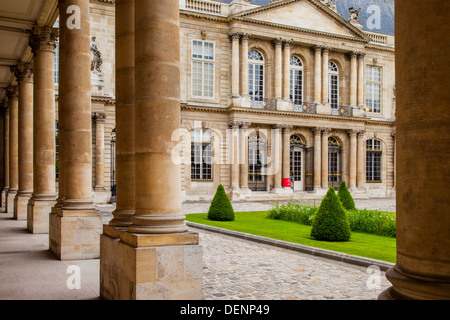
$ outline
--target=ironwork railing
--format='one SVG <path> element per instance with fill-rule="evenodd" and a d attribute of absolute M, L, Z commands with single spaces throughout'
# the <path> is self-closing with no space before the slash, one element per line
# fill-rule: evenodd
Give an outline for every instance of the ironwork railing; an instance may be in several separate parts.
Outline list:
<path fill-rule="evenodd" d="M 293 111 L 296 112 L 307 113 L 316 114 L 317 112 L 317 105 L 313 103 L 310 103 L 296 104 L 294 102 L 293 107 Z"/>
<path fill-rule="evenodd" d="M 257 100 L 251 99 L 251 108 L 263 109 L 268 110 L 277 110 L 277 100 L 275 99 L 271 99 L 265 98 L 261 100 Z"/>
<path fill-rule="evenodd" d="M 331 107 L 331 114 L 334 115 L 344 116 L 351 117 L 353 116 L 353 107 L 349 106 L 340 106 L 336 108 Z"/>

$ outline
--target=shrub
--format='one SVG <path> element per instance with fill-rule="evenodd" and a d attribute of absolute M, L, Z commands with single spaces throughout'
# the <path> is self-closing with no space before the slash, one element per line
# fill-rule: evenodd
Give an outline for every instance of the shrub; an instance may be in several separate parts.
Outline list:
<path fill-rule="evenodd" d="M 342 181 L 340 184 L 337 195 L 343 206 L 346 210 L 355 210 L 355 204 L 353 198 L 346 185 L 345 181 Z"/>
<path fill-rule="evenodd" d="M 391 237 L 396 237 L 396 217 L 395 213 L 389 212 L 385 212 L 374 210 L 370 210 L 365 209 L 361 210 L 353 210 L 349 211 L 348 217 L 350 225 L 352 231 L 358 231 L 373 234 Z"/>
<path fill-rule="evenodd" d="M 288 221 L 295 222 L 306 225 L 311 225 L 314 216 L 317 210 L 317 207 L 299 203 L 295 203 L 291 201 L 287 203 L 283 204 L 276 203 L 272 208 L 267 218 L 272 219 Z"/>
<path fill-rule="evenodd" d="M 230 200 L 226 193 L 222 184 L 220 184 L 217 189 L 216 193 L 211 202 L 210 207 L 208 213 L 208 217 L 210 220 L 221 221 L 233 221 L 235 217 L 233 208 Z"/>
<path fill-rule="evenodd" d="M 317 240 L 334 241 L 345 241 L 349 240 L 351 235 L 350 226 L 347 219 L 347 213 L 337 196 L 333 187 L 330 187 L 326 195 L 323 199 L 320 205 L 313 222 L 311 232 L 311 237 Z"/>

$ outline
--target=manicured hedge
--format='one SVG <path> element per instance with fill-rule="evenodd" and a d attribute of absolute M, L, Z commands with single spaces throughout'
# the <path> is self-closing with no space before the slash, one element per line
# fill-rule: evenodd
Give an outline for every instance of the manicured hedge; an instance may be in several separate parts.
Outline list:
<path fill-rule="evenodd" d="M 221 183 L 217 189 L 215 196 L 211 202 L 210 207 L 208 213 L 208 217 L 210 220 L 221 221 L 233 221 L 235 217 L 233 208 L 230 200 L 224 189 L 223 185 Z"/>
<path fill-rule="evenodd" d="M 343 206 L 346 210 L 354 210 L 356 209 L 355 204 L 353 198 L 346 185 L 345 181 L 342 181 L 340 184 L 337 195 Z"/>

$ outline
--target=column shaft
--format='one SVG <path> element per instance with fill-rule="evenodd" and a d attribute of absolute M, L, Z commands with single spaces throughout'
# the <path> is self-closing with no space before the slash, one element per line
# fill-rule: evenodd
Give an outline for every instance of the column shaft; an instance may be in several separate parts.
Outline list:
<path fill-rule="evenodd" d="M 357 132 L 354 130 L 350 130 L 348 133 L 350 138 L 350 142 L 349 167 L 349 183 L 348 181 L 349 188 L 355 188 L 356 186 L 357 164 L 357 137 L 356 139 Z"/>
<path fill-rule="evenodd" d="M 330 132 L 328 128 L 325 128 L 322 133 L 322 148 L 321 146 L 322 157 L 321 164 L 322 166 L 321 171 L 322 169 L 321 176 L 322 179 L 321 184 L 323 189 L 328 189 L 328 136 L 329 132 Z"/>
<path fill-rule="evenodd" d="M 10 115 L 9 102 L 7 106 L 4 110 L 4 144 L 3 148 L 4 148 L 3 152 L 4 162 L 4 184 L 1 195 L 1 206 L 3 212 L 7 212 L 6 205 L 7 193 L 9 189 L 9 160 L 9 133 Z"/>
<path fill-rule="evenodd" d="M 282 179 L 286 179 L 290 178 L 290 137 L 293 127 L 291 126 L 285 126 L 283 129 L 283 153 L 282 151 L 283 157 L 282 156 L 283 162 L 283 170 Z"/>
<path fill-rule="evenodd" d="M 281 99 L 282 95 L 282 42 L 283 44 L 282 39 L 278 39 L 274 41 L 275 51 L 275 76 L 274 74 L 275 82 L 275 98 L 277 99 Z"/>
<path fill-rule="evenodd" d="M 320 128 L 315 128 L 313 129 L 314 137 L 314 189 L 317 190 L 321 188 L 321 135 L 322 129 Z"/>
<path fill-rule="evenodd" d="M 328 95 L 329 87 L 328 67 L 329 59 L 329 52 L 330 48 L 326 47 L 323 49 L 322 62 L 322 102 L 323 104 L 327 104 L 329 99 Z"/>
<path fill-rule="evenodd" d="M 110 221 L 110 225 L 119 226 L 126 226 L 131 225 L 131 217 L 135 211 L 135 201 L 134 197 L 135 187 L 135 78 L 135 33 L 134 29 L 135 13 L 135 0 L 116 0 L 115 6 L 116 8 L 116 76 L 115 80 L 116 88 L 116 209 L 113 213 L 114 218 Z"/>
<path fill-rule="evenodd" d="M 101 113 L 95 112 L 93 118 L 95 125 L 96 138 L 95 139 L 95 180 L 94 191 L 105 191 L 104 176 L 104 125 L 106 117 L 106 113 Z"/>
<path fill-rule="evenodd" d="M 272 131 L 274 135 L 272 139 L 272 150 L 271 157 L 273 162 L 275 166 L 274 179 L 274 191 L 280 190 L 282 187 L 282 175 L 283 169 L 282 146 L 282 125 L 275 125 Z"/>
<path fill-rule="evenodd" d="M 364 58 L 365 54 L 361 52 L 358 56 L 358 88 L 357 92 L 358 100 L 357 98 L 358 104 L 358 106 L 363 106 L 365 105 L 364 96 L 365 78 L 364 74 L 365 67 Z"/>
<path fill-rule="evenodd" d="M 127 228 L 129 232 L 148 234 L 163 233 L 176 233 L 188 231 L 181 211 L 181 172 L 180 165 L 173 162 L 171 153 L 176 144 L 171 138 L 172 134 L 179 128 L 181 119 L 180 100 L 180 45 L 179 2 L 175 0 L 166 1 L 135 1 L 135 104 L 135 214 L 132 218 L 132 225 Z"/>
<path fill-rule="evenodd" d="M 239 131 L 240 122 L 234 121 L 230 122 L 231 130 L 231 150 L 230 148 L 231 154 L 231 185 L 233 192 L 239 191 L 239 172 L 240 164 L 239 166 L 240 154 L 239 156 L 240 150 L 240 144 Z"/>
<path fill-rule="evenodd" d="M 244 96 L 248 96 L 248 84 L 249 80 L 248 75 L 248 50 L 249 52 L 248 44 L 249 34 L 243 34 L 241 40 L 242 38 L 241 45 L 241 95 Z"/>
<path fill-rule="evenodd" d="M 240 186 L 242 190 L 247 190 L 248 188 L 248 128 L 251 124 L 249 122 L 245 122 L 242 124 L 242 128 L 240 134 L 240 143 L 241 149 L 240 154 L 241 158 L 240 165 Z"/>
<path fill-rule="evenodd" d="M 356 106 L 357 104 L 357 77 L 358 73 L 357 64 L 357 53 L 355 52 L 351 52 L 350 55 L 351 55 L 350 72 L 350 106 Z"/>
<path fill-rule="evenodd" d="M 14 200 L 18 190 L 18 87 L 10 87 L 8 90 L 8 95 L 10 114 L 10 122 L 9 127 L 10 131 L 9 140 L 9 186 L 6 203 L 6 212 L 10 213 L 14 213 Z"/>
<path fill-rule="evenodd" d="M 321 61 L 322 56 L 321 58 L 322 47 L 318 46 L 314 47 L 315 54 L 315 58 L 314 63 L 315 61 L 314 68 L 314 103 L 320 104 L 321 102 L 321 66 L 322 68 Z"/>
<path fill-rule="evenodd" d="M 365 148 L 364 139 L 364 135 L 365 131 L 358 131 L 357 144 L 357 187 L 361 189 L 364 185 L 365 179 L 365 172 L 364 170 L 365 166 L 364 162 L 366 149 Z"/>
<path fill-rule="evenodd" d="M 240 33 L 234 33 L 230 35 L 230 36 L 232 43 L 232 66 L 231 64 L 232 70 L 231 69 L 232 78 L 231 76 L 232 86 L 232 97 L 239 97 L 239 56 L 240 50 L 239 45 Z"/>
<path fill-rule="evenodd" d="M 283 99 L 287 101 L 290 100 L 290 64 L 291 50 L 291 46 L 292 40 L 287 40 L 289 41 L 284 41 L 284 48 L 283 55 L 284 53 L 283 64 Z"/>

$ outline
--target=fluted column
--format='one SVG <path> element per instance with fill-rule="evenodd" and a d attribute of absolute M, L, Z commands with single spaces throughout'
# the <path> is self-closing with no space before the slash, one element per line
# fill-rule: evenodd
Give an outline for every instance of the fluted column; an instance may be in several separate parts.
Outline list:
<path fill-rule="evenodd" d="M 231 143 L 230 147 L 231 155 L 231 188 L 233 193 L 237 193 L 239 190 L 239 181 L 240 175 L 239 171 L 240 167 L 239 163 L 240 157 L 239 153 L 240 149 L 240 143 L 239 134 L 241 122 L 237 121 L 230 121 L 231 137 Z"/>
<path fill-rule="evenodd" d="M 328 67 L 329 59 L 329 55 L 330 47 L 324 47 L 323 49 L 322 62 L 322 104 L 326 104 L 330 101 L 328 101 L 329 97 L 328 98 L 329 84 Z"/>
<path fill-rule="evenodd" d="M 285 179 L 289 179 L 290 177 L 290 139 L 291 133 L 293 129 L 293 126 L 289 125 L 285 125 L 283 128 L 283 158 L 283 172 L 282 176 L 283 180 Z M 292 191 L 292 189 L 288 187 L 285 187 L 285 191 L 286 190 Z"/>
<path fill-rule="evenodd" d="M 282 131 L 283 125 L 274 125 L 272 128 L 271 150 L 271 154 L 272 164 L 274 167 L 274 192 L 279 192 L 282 188 L 282 170 L 283 166 L 282 157 Z"/>
<path fill-rule="evenodd" d="M 349 178 L 348 185 L 350 189 L 354 189 L 356 187 L 357 167 L 357 131 L 355 130 L 349 130 L 348 133 L 350 140 L 349 168 Z"/>
<path fill-rule="evenodd" d="M 115 4 L 116 24 L 116 41 L 115 45 L 116 53 L 116 75 L 115 79 L 116 89 L 116 188 L 116 208 L 113 214 L 114 218 L 108 223 L 113 226 L 120 227 L 131 225 L 131 217 L 135 211 L 135 201 L 134 197 L 135 187 L 135 78 L 135 31 L 134 27 L 135 15 L 135 0 L 116 0 Z"/>
<path fill-rule="evenodd" d="M 248 129 L 251 124 L 250 122 L 243 122 L 241 127 L 240 138 L 240 144 L 241 148 L 240 155 L 241 159 L 240 164 L 240 187 L 242 191 L 246 191 L 249 189 L 248 186 Z"/>
<path fill-rule="evenodd" d="M 239 65 L 240 67 L 239 60 L 239 52 L 240 54 L 239 42 L 241 34 L 237 32 L 230 34 L 230 38 L 232 43 L 232 58 L 231 69 L 231 91 L 232 89 L 231 96 L 234 98 L 239 97 Z"/>
<path fill-rule="evenodd" d="M 392 286 L 381 294 L 379 298 L 425 300 L 448 300 L 450 296 L 450 203 L 447 190 L 448 186 L 450 150 L 450 114 L 448 110 L 450 80 L 448 76 L 448 41 L 443 41 L 448 35 L 450 24 L 448 16 L 449 3 L 438 0 L 420 1 L 396 0 L 395 4 L 396 20 L 396 86 L 397 99 L 396 122 L 397 161 L 396 210 L 396 264 L 385 273 Z M 425 70 L 427 75 L 417 79 L 418 72 Z"/>
<path fill-rule="evenodd" d="M 291 50 L 291 46 L 293 42 L 293 40 L 284 40 L 283 42 L 284 46 L 283 55 L 283 98 L 286 102 L 290 100 L 290 64 Z"/>
<path fill-rule="evenodd" d="M 104 164 L 105 166 L 104 159 L 104 125 L 106 121 L 106 114 L 102 112 L 95 112 L 92 117 L 95 127 L 96 136 L 95 141 L 95 180 L 94 189 L 96 192 L 101 191 L 105 191 L 104 174 Z"/>
<path fill-rule="evenodd" d="M 274 77 L 275 81 L 275 99 L 281 99 L 282 95 L 282 49 L 283 41 L 280 37 L 280 39 L 276 39 L 273 43 L 275 48 L 275 73 Z"/>
<path fill-rule="evenodd" d="M 34 27 L 30 39 L 30 45 L 33 51 L 34 59 L 34 87 L 33 110 L 33 154 L 34 158 L 33 163 L 33 193 L 28 206 L 28 212 L 27 227 L 30 232 L 35 233 L 49 233 L 49 215 L 52 207 L 56 202 L 55 161 L 56 157 L 55 126 L 55 104 L 54 81 L 54 56 L 58 34 L 58 30 L 50 27 Z"/>
<path fill-rule="evenodd" d="M 9 121 L 9 187 L 6 199 L 6 212 L 10 213 L 14 213 L 14 200 L 17 194 L 18 188 L 18 86 L 9 87 L 7 91 L 10 114 Z"/>
<path fill-rule="evenodd" d="M 4 114 L 3 120 L 4 122 L 3 126 L 4 132 L 3 140 L 4 140 L 3 150 L 4 164 L 4 185 L 1 194 L 1 202 L 2 212 L 7 212 L 6 205 L 7 194 L 9 189 L 9 133 L 10 112 L 9 105 L 9 100 L 3 110 Z"/>
<path fill-rule="evenodd" d="M 322 87 L 321 78 L 321 73 L 322 75 L 321 68 L 322 66 L 321 61 L 322 55 L 321 57 L 322 47 L 320 46 L 315 46 L 313 49 L 315 54 L 314 65 L 314 103 L 320 104 L 321 102 L 321 85 Z"/>
<path fill-rule="evenodd" d="M 23 220 L 27 219 L 27 208 L 28 202 L 31 197 L 33 190 L 33 76 L 32 63 L 21 63 L 15 66 L 14 73 L 19 84 L 19 102 L 18 125 L 18 144 L 19 166 L 18 172 L 19 176 L 18 185 L 18 191 L 14 203 L 14 218 L 18 220 Z"/>
<path fill-rule="evenodd" d="M 249 49 L 248 44 L 250 34 L 243 33 L 241 39 L 241 94 L 244 98 L 249 96 L 249 91 L 248 86 L 249 82 L 248 73 L 248 53 Z"/>
<path fill-rule="evenodd" d="M 322 144 L 321 149 L 322 155 L 321 166 L 322 164 L 321 173 L 321 179 L 322 177 L 321 184 L 323 189 L 328 189 L 328 135 L 330 131 L 330 129 L 328 128 L 324 128 L 322 134 Z"/>
<path fill-rule="evenodd" d="M 365 132 L 364 130 L 360 130 L 359 132 L 358 130 L 357 143 L 357 173 L 356 171 L 357 177 L 356 176 L 357 183 L 357 187 L 360 188 L 364 187 L 366 178 L 365 175 L 365 164 L 364 162 L 366 150 L 364 140 L 364 136 Z"/>
<path fill-rule="evenodd" d="M 356 52 L 350 52 L 350 60 L 351 58 L 350 67 L 350 106 L 356 106 L 357 104 L 357 80 L 358 75 L 357 56 L 358 56 Z"/>
<path fill-rule="evenodd" d="M 321 189 L 321 138 L 322 128 L 314 128 L 312 129 L 314 136 L 314 189 L 317 190 Z"/>
<path fill-rule="evenodd" d="M 365 63 L 364 56 L 365 58 L 365 53 L 359 53 L 358 56 L 358 87 L 357 92 L 358 100 L 357 98 L 358 106 L 363 107 L 365 104 L 364 96 L 365 78 Z"/>
<path fill-rule="evenodd" d="M 60 22 L 60 45 L 59 54 L 60 58 L 59 71 L 60 78 L 58 111 L 59 133 L 59 143 L 62 148 L 63 152 L 59 154 L 59 166 L 62 170 L 59 185 L 64 194 L 60 198 L 60 204 L 55 206 L 50 217 L 49 237 L 50 241 L 50 251 L 62 260 L 75 259 L 90 259 L 99 257 L 100 235 L 102 231 L 102 221 L 93 203 L 92 186 L 92 129 L 91 106 L 90 37 L 90 17 L 88 0 L 59 0 Z M 71 11 L 72 6 L 78 7 L 75 14 Z"/>

